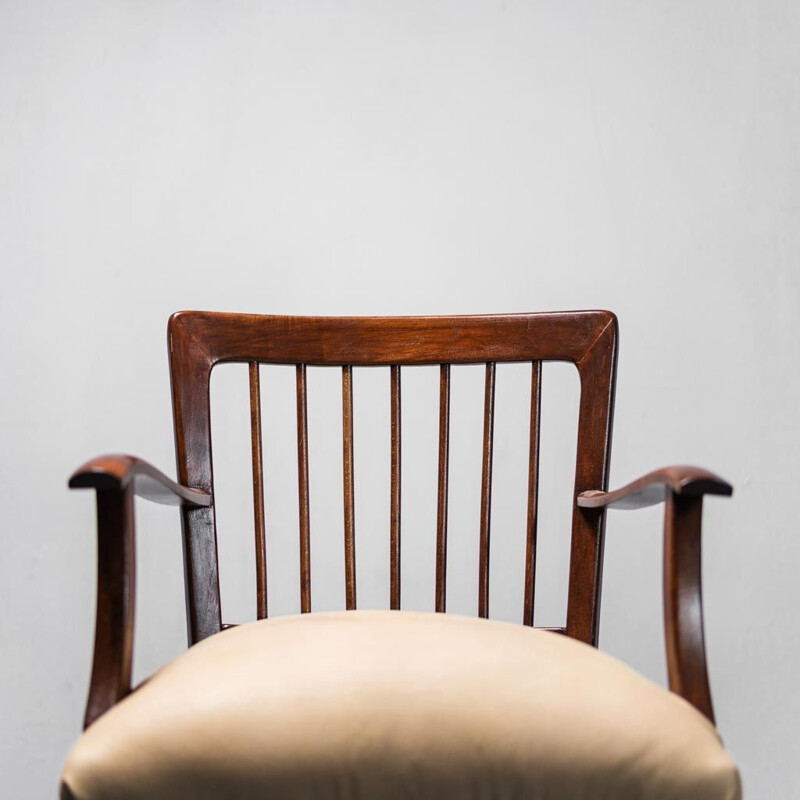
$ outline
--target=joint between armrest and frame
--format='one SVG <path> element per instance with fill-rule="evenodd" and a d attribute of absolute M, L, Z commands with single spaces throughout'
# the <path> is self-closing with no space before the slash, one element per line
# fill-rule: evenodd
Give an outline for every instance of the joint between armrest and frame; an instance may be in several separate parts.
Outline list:
<path fill-rule="evenodd" d="M 608 492 L 596 490 L 585 491 L 578 496 L 577 503 L 580 508 L 611 508 L 631 510 L 658 504 L 666 501 L 670 494 L 686 497 L 701 497 L 708 494 L 724 496 L 730 496 L 733 490 L 730 484 L 710 471 L 698 467 L 678 465 L 656 470 L 618 489 Z"/>
<path fill-rule="evenodd" d="M 97 457 L 87 462 L 72 474 L 68 484 L 70 488 L 92 488 L 98 490 L 122 490 L 131 486 L 135 495 L 160 504 L 186 506 L 211 506 L 211 496 L 208 492 L 183 486 L 175 482 L 146 461 L 133 456 L 121 454 L 112 454 Z"/>

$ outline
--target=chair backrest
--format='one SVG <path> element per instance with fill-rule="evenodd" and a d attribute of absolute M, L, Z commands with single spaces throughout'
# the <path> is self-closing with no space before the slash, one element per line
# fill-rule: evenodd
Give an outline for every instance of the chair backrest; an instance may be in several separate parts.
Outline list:
<path fill-rule="evenodd" d="M 353 471 L 352 367 L 379 366 L 389 367 L 391 408 L 390 583 L 391 608 L 400 608 L 401 367 L 440 364 L 439 451 L 435 610 L 446 611 L 446 588 L 450 365 L 482 363 L 486 364 L 480 530 L 478 613 L 488 617 L 495 365 L 504 362 L 532 362 L 524 623 L 533 625 L 539 459 L 541 367 L 542 361 L 565 361 L 575 363 L 581 380 L 566 629 L 557 629 L 579 640 L 596 644 L 601 583 L 604 512 L 577 507 L 577 494 L 590 489 L 607 490 L 617 350 L 617 320 L 609 311 L 466 316 L 356 318 L 268 316 L 186 311 L 171 316 L 168 330 L 178 473 L 182 484 L 213 493 L 209 376 L 214 365 L 225 362 L 249 362 L 258 618 L 266 616 L 266 554 L 262 469 L 259 364 L 296 364 L 298 481 L 300 510 L 301 611 L 311 611 L 310 536 L 306 366 L 334 366 L 342 368 L 343 424 L 345 589 L 347 609 L 356 607 Z M 189 638 L 194 643 L 222 628 L 214 506 L 182 510 Z"/>

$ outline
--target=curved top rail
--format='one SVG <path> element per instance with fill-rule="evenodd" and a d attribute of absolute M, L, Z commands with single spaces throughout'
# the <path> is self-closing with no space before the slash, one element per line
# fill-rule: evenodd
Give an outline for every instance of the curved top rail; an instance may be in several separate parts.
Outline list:
<path fill-rule="evenodd" d="M 477 363 L 492 361 L 562 360 L 578 362 L 585 356 L 607 328 L 617 321 L 610 311 L 572 311 L 548 313 L 418 317 L 309 317 L 233 314 L 217 312 L 182 311 L 172 315 L 169 324 L 170 347 L 174 347 L 176 338 L 198 349 L 209 362 L 254 360 L 266 363 L 304 363 L 308 365 L 358 366 L 404 364 Z"/>

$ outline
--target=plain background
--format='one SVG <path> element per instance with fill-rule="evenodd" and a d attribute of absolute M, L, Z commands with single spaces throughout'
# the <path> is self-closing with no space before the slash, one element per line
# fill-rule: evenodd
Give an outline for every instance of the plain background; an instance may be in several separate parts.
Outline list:
<path fill-rule="evenodd" d="M 622 334 L 611 484 L 665 464 L 687 462 L 710 467 L 735 484 L 734 499 L 707 501 L 704 569 L 709 662 L 720 731 L 742 770 L 748 798 L 788 798 L 797 787 L 798 546 L 794 489 L 799 475 L 800 193 L 800 6 L 794 0 L 689 2 L 148 2 L 6 2 L 0 3 L 0 323 L 4 377 L 0 394 L 0 499 L 3 515 L 0 573 L 0 771 L 7 796 L 52 798 L 63 758 L 79 732 L 90 664 L 94 608 L 94 507 L 90 493 L 68 493 L 65 478 L 81 461 L 100 452 L 132 451 L 175 474 L 164 325 L 170 312 L 183 308 L 306 314 L 479 313 L 605 307 L 618 313 Z M 660 587 L 661 514 L 658 509 L 609 517 L 600 646 L 658 681 L 664 680 Z M 231 622 L 253 617 L 245 370 L 229 367 L 215 375 L 213 391 L 224 611 Z M 404 596 L 410 607 L 430 608 L 435 500 L 436 373 L 422 370 L 404 382 Z M 359 594 L 364 606 L 387 603 L 388 373 L 356 373 Z M 519 619 L 524 467 L 527 372 L 518 366 L 499 373 L 492 605 L 496 617 Z M 577 382 L 570 369 L 551 365 L 545 370 L 542 601 L 538 622 L 556 624 L 563 608 Z M 178 513 L 140 504 L 140 578 L 136 672 L 141 677 L 185 648 Z M 314 373 L 311 386 L 314 607 L 341 607 L 340 376 L 331 370 Z M 270 599 L 275 614 L 298 610 L 292 374 L 264 368 L 265 405 L 276 421 L 267 431 L 267 491 L 271 526 Z M 474 614 L 481 375 L 468 368 L 455 379 L 451 589 L 452 609 Z"/>

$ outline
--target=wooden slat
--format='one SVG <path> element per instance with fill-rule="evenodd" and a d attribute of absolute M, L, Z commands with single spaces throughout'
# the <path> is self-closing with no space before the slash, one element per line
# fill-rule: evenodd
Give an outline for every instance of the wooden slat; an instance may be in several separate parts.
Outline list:
<path fill-rule="evenodd" d="M 537 539 L 540 435 L 541 391 L 542 362 L 535 360 L 532 364 L 531 383 L 531 395 L 528 494 L 524 602 L 523 624 L 532 626 L 534 615 Z"/>
<path fill-rule="evenodd" d="M 300 537 L 301 608 L 303 614 L 311 611 L 310 539 L 310 519 L 308 465 L 308 432 L 307 413 L 306 368 L 305 364 L 297 364 L 296 369 L 297 391 L 297 431 L 298 453 L 298 486 Z"/>
<path fill-rule="evenodd" d="M 347 365 L 342 368 L 343 441 L 343 480 L 345 575 L 346 609 L 351 610 L 356 608 L 355 532 L 354 492 L 353 423 L 353 400 L 352 367 Z"/>
<path fill-rule="evenodd" d="M 489 614 L 489 558 L 490 536 L 491 503 L 492 461 L 494 417 L 495 377 L 495 362 L 488 362 L 486 366 L 484 420 L 483 451 L 482 480 L 480 522 L 479 583 L 478 613 L 480 617 L 487 618 Z"/>
<path fill-rule="evenodd" d="M 262 438 L 259 363 L 250 361 L 249 368 L 250 408 L 251 424 L 251 448 L 256 561 L 257 596 L 257 619 L 263 619 L 268 617 L 265 512 L 263 477 L 263 449 Z"/>
<path fill-rule="evenodd" d="M 396 610 L 401 608 L 401 378 L 399 366 L 392 366 L 390 370 L 391 380 L 391 483 L 390 506 L 390 608 Z"/>
<path fill-rule="evenodd" d="M 450 364 L 441 364 L 440 369 L 439 437 L 438 490 L 437 521 L 435 610 L 443 614 L 446 610 L 447 537 L 448 507 L 449 445 L 450 389 Z"/>

